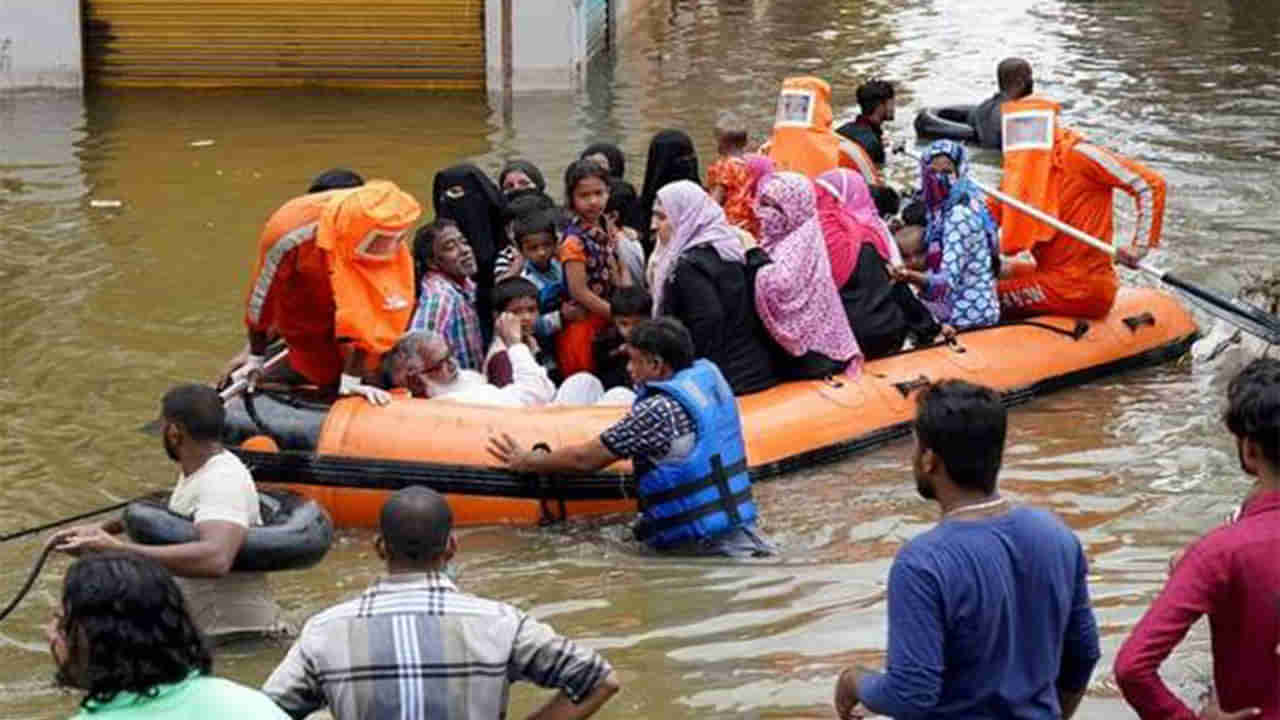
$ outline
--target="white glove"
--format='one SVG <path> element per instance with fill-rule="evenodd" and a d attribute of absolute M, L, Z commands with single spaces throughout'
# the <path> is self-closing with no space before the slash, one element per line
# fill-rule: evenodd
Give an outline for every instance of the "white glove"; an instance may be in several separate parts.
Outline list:
<path fill-rule="evenodd" d="M 391 396 L 389 392 L 373 386 L 363 384 L 361 378 L 343 373 L 340 380 L 339 393 L 342 396 L 359 395 L 375 406 L 385 406 L 390 404 Z"/>
<path fill-rule="evenodd" d="M 253 372 L 262 370 L 264 366 L 264 356 L 258 355 L 250 354 L 242 365 L 232 372 L 230 376 L 232 383 L 237 383 L 248 378 Z"/>

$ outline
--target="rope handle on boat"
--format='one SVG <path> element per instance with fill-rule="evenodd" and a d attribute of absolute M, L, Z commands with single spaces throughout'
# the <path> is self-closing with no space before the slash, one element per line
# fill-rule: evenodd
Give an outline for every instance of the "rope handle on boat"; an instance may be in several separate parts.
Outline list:
<path fill-rule="evenodd" d="M 44 547 L 30 571 L 25 581 L 15 596 L 5 608 L 0 611 L 0 621 L 4 620 L 18 605 L 30 590 L 54 548 L 51 537 Z"/>
<path fill-rule="evenodd" d="M 1124 324 L 1130 329 L 1131 333 L 1136 333 L 1139 328 L 1143 326 L 1148 326 L 1155 327 L 1157 323 L 1154 315 L 1150 312 L 1144 312 L 1140 314 L 1123 318 Z"/>
<path fill-rule="evenodd" d="M 894 387 L 897 388 L 904 398 L 909 397 L 912 392 L 929 386 L 933 383 L 928 377 L 922 374 L 918 378 L 899 382 L 893 383 Z"/>
<path fill-rule="evenodd" d="M 554 483 L 552 478 L 546 475 L 536 475 L 532 479 L 536 484 L 538 493 L 540 517 L 539 526 L 546 526 L 563 522 L 568 518 L 566 502 L 562 494 L 557 493 L 552 497 L 548 497 L 548 491 L 554 488 L 559 484 Z M 532 451 L 551 453 L 551 447 L 546 442 L 538 442 L 531 447 Z M 547 502 L 552 499 L 557 500 L 559 515 L 557 516 L 549 507 Z"/>

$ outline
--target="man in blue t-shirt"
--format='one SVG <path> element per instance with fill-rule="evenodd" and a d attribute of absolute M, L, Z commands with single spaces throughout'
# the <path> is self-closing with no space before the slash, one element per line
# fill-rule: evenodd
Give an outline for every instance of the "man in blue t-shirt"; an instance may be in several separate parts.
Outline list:
<path fill-rule="evenodd" d="M 930 386 L 918 397 L 913 468 L 919 494 L 939 504 L 943 514 L 938 526 L 908 542 L 895 558 L 888 581 L 889 634 L 886 667 L 882 673 L 849 666 L 836 682 L 835 703 L 840 718 L 852 718 L 859 703 L 872 712 L 901 720 L 941 718 L 1017 718 L 1021 720 L 1070 718 L 1078 707 L 1101 652 L 1086 581 L 1087 563 L 1078 539 L 1054 514 L 1013 505 L 996 491 L 1006 434 L 1007 416 L 997 392 L 960 381 L 947 381 Z"/>

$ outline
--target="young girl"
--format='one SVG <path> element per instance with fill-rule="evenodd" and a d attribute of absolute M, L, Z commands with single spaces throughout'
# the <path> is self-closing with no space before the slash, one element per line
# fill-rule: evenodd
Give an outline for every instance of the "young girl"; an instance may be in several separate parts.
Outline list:
<path fill-rule="evenodd" d="M 587 316 L 565 325 L 557 338 L 558 365 L 565 378 L 579 371 L 594 372 L 592 345 L 596 335 L 608 323 L 610 316 L 609 298 L 614 288 L 631 286 L 630 278 L 618 259 L 614 229 L 604 214 L 609 196 L 609 172 L 596 162 L 580 160 L 571 165 L 566 174 L 566 207 L 573 217 L 565 232 L 559 253 L 570 298 L 586 310 Z"/>

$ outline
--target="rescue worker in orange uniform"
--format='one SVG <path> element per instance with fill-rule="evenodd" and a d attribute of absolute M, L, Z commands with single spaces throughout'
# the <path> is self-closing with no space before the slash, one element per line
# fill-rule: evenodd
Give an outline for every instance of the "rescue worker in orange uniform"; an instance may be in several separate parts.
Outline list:
<path fill-rule="evenodd" d="M 1117 248 L 1116 261 L 1131 267 L 1160 241 L 1167 186 L 1162 176 L 1137 162 L 1088 142 L 1079 132 L 1058 125 L 1059 105 L 1051 100 L 1033 96 L 1002 104 L 1004 172 L 1000 190 L 1094 237 L 1111 244 L 1113 232 L 1113 191 L 1120 188 L 1134 199 L 1137 211 L 1135 235 L 1128 248 Z M 1003 320 L 1046 314 L 1096 318 L 1108 313 L 1119 287 L 1111 256 L 1048 226 L 1025 213 L 992 199 L 989 204 L 1001 229 L 1001 251 L 1008 256 L 1028 249 L 1036 262 L 1007 261 L 998 289 Z"/>
<path fill-rule="evenodd" d="M 422 211 L 415 199 L 389 181 L 371 181 L 363 186 L 301 196 L 283 205 L 266 223 L 259 242 L 258 257 L 248 297 L 245 318 L 250 347 L 249 360 L 231 376 L 236 379 L 260 372 L 271 332 L 283 338 L 289 351 L 287 361 L 293 373 L 322 388 L 336 387 L 340 395 L 358 395 L 379 406 L 389 402 L 390 394 L 365 380 L 373 376 L 382 354 L 391 348 L 407 326 L 414 306 L 413 260 L 405 239 Z"/>
<path fill-rule="evenodd" d="M 883 181 L 878 167 L 862 147 L 834 132 L 830 85 L 817 77 L 785 78 L 780 95 L 773 136 L 759 151 L 773 159 L 776 171 L 792 171 L 804 174 L 812 179 L 825 172 L 842 167 L 860 172 L 870 186 L 882 185 Z"/>

